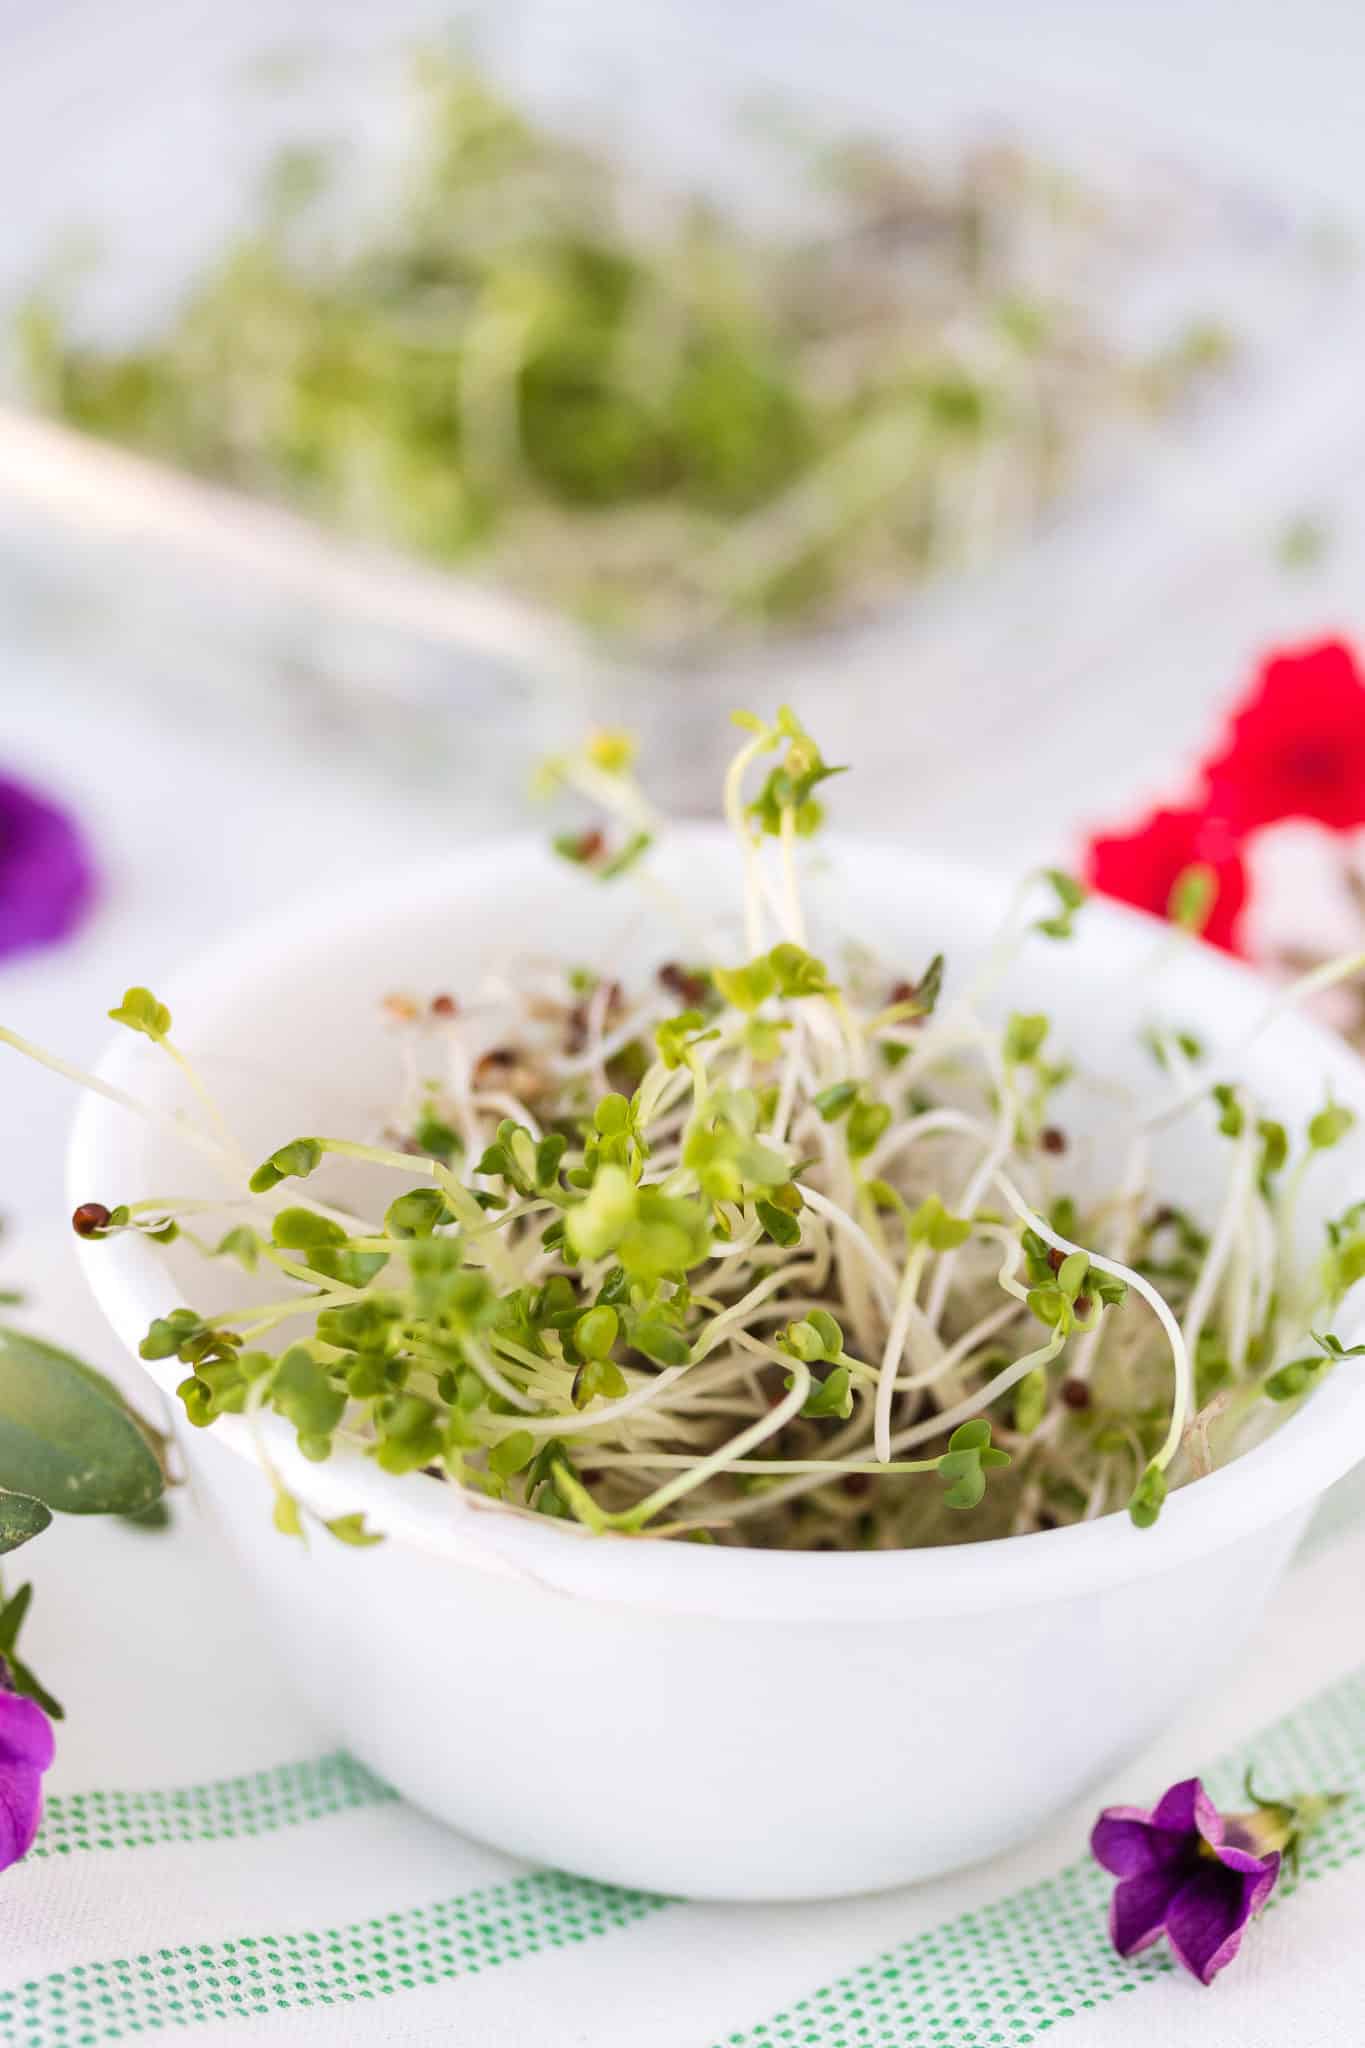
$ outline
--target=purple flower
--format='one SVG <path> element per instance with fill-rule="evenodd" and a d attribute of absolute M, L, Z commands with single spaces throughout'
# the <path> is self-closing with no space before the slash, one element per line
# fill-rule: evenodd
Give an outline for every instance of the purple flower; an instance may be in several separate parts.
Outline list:
<path fill-rule="evenodd" d="M 71 817 L 38 792 L 15 780 L 0 774 L 0 957 L 64 939 L 79 925 L 93 900 L 95 877 L 93 862 L 85 837 Z"/>
<path fill-rule="evenodd" d="M 1278 1852 L 1257 1852 L 1259 1815 L 1221 1817 L 1196 1777 L 1173 1785 L 1151 1812 L 1125 1806 L 1103 1810 L 1091 1835 L 1091 1851 L 1102 1866 L 1120 1879 L 1110 1905 L 1110 1934 L 1118 1953 L 1128 1958 L 1149 1946 L 1164 1932 L 1178 1962 L 1205 1985 L 1237 1955 L 1246 1923 L 1262 1909 L 1278 1878 L 1282 1858 Z"/>
<path fill-rule="evenodd" d="M 34 1840 L 42 1813 L 41 1778 L 53 1761 L 55 1740 L 47 1716 L 34 1701 L 10 1690 L 5 1663 L 0 1659 L 0 1871 L 24 1857 Z"/>

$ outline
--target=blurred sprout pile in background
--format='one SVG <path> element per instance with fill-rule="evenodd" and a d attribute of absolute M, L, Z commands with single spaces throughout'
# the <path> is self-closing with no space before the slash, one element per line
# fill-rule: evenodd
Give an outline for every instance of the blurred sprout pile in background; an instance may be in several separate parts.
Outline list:
<path fill-rule="evenodd" d="M 1220 329 L 1180 315 L 1165 342 L 1118 340 L 1111 319 L 1139 245 L 1159 224 L 1123 219 L 1075 179 L 1005 145 L 965 152 L 932 173 L 871 142 L 785 142 L 799 228 L 755 227 L 721 204 L 647 187 L 601 153 L 532 123 L 468 61 L 426 51 L 414 62 L 415 112 L 402 174 L 361 226 L 340 210 L 326 152 L 291 148 L 272 168 L 256 227 L 221 250 L 161 332 L 112 345 L 82 332 L 78 291 L 54 284 L 31 295 L 18 323 L 24 378 L 35 403 L 81 429 L 308 513 L 341 530 L 472 570 L 648 648 L 670 648 L 728 627 L 838 617 L 946 566 L 974 565 L 1038 521 L 1101 435 L 1168 411 L 1229 354 Z"/>

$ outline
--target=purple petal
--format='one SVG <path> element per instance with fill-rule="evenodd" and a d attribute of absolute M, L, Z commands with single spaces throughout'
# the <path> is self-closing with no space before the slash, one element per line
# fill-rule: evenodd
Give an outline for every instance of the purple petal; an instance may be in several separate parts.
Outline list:
<path fill-rule="evenodd" d="M 1216 1847 L 1217 1858 L 1224 1867 L 1241 1874 L 1256 1876 L 1270 1870 L 1277 1873 L 1280 1858 L 1278 1852 L 1260 1854 L 1225 1841 Z"/>
<path fill-rule="evenodd" d="M 87 842 L 74 820 L 50 801 L 19 782 L 0 775 L 0 957 L 64 939 L 79 925 L 93 901 L 96 874 Z"/>
<path fill-rule="evenodd" d="M 32 1700 L 7 1692 L 0 1692 L 0 1870 L 25 1856 L 37 1832 L 42 1810 L 41 1780 L 43 1772 L 51 1765 L 54 1749 L 52 1729 L 41 1709 Z"/>
<path fill-rule="evenodd" d="M 1152 1825 L 1163 1829 L 1185 1832 L 1197 1829 L 1206 1834 L 1206 1823 L 1222 1828 L 1215 1808 L 1204 1793 L 1201 1780 L 1196 1777 L 1179 1782 L 1168 1789 L 1151 1814 Z"/>
<path fill-rule="evenodd" d="M 1279 1859 L 1275 1857 L 1274 1868 L 1251 1877 L 1212 1863 L 1201 1869 L 1177 1892 L 1166 1913 L 1166 1929 L 1175 1958 L 1205 1986 L 1237 1955 L 1247 1921 L 1263 1905 L 1278 1875 Z"/>
<path fill-rule="evenodd" d="M 1148 1947 L 1162 1933 L 1172 1899 L 1184 1886 L 1187 1874 L 1182 1870 L 1155 1870 L 1127 1878 L 1117 1885 L 1111 1900 L 1109 1922 L 1111 1939 L 1120 1956 L 1129 1957 Z"/>
<path fill-rule="evenodd" d="M 1131 1878 L 1157 1870 L 1166 1870 L 1184 1859 L 1190 1845 L 1190 1836 L 1154 1827 L 1151 1816 L 1139 1809 L 1116 1807 L 1103 1810 L 1093 1829 L 1090 1842 L 1092 1853 L 1104 1868 L 1120 1878 Z"/>
<path fill-rule="evenodd" d="M 1278 1851 L 1263 1859 L 1261 1870 L 1253 1875 L 1249 1873 L 1243 1880 L 1247 1887 L 1247 1920 L 1254 1918 L 1262 1911 L 1278 1880 L 1283 1860 Z"/>

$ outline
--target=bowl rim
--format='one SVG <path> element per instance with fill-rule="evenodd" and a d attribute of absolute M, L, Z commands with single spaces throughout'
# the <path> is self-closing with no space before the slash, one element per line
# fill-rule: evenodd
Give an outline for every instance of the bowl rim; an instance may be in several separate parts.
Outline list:
<path fill-rule="evenodd" d="M 813 1553 L 604 1537 L 490 1504 L 425 1474 L 392 1477 L 359 1452 L 342 1447 L 322 1466 L 304 1461 L 283 1417 L 260 1418 L 263 1440 L 282 1477 L 323 1514 L 361 1511 L 395 1543 L 571 1595 L 619 1605 L 732 1618 L 847 1621 L 890 1615 L 958 1616 L 1060 1600 L 1176 1570 L 1279 1521 L 1305 1517 L 1316 1498 L 1365 1455 L 1365 1373 L 1334 1372 L 1294 1415 L 1236 1461 L 1170 1496 L 1155 1527 L 1138 1533 L 1121 1511 L 1050 1531 L 905 1551 Z M 437 903 L 487 869 L 503 880 L 516 862 L 570 875 L 536 837 L 513 833 L 472 838 L 438 861 L 395 865 L 348 889 L 345 899 L 316 894 L 271 910 L 200 952 L 169 978 L 165 993 L 173 1008 L 211 989 L 236 986 L 247 969 L 257 981 L 294 948 L 302 915 L 313 940 L 348 937 L 391 909 L 397 889 L 407 904 Z M 85 1276 L 105 1317 L 131 1352 L 166 1300 L 165 1268 L 151 1244 L 124 1235 L 104 1245 L 80 1245 Z M 896 864 L 930 887 L 934 880 L 999 901 L 1009 885 L 989 869 L 882 838 L 843 832 L 824 841 L 841 858 Z M 1302 1014 L 1285 1012 L 1272 1029 L 1300 1042 L 1365 1125 L 1365 1063 L 1341 1039 Z M 102 1134 L 126 1111 L 87 1092 L 74 1117 L 67 1157 L 68 1192 L 74 1205 L 101 1183 Z M 1241 963 L 1200 944 L 1189 949 L 1188 966 L 1227 1007 L 1250 996 L 1264 1008 L 1268 984 Z M 1087 902 L 1085 917 L 1126 953 L 1149 952 L 1163 921 L 1101 897 Z M 228 1416 L 203 1433 L 184 1429 L 194 1457 L 216 1445 L 257 1463 L 257 1441 L 241 1418 Z M 138 1046 L 122 1032 L 104 1050 L 93 1071 L 106 1082 L 123 1083 Z M 669 843 L 713 848 L 729 840 L 721 823 L 689 821 L 670 828 Z M 176 1360 L 138 1364 L 170 1400 L 182 1372 Z M 349 1553 L 361 1565 L 386 1547 Z"/>

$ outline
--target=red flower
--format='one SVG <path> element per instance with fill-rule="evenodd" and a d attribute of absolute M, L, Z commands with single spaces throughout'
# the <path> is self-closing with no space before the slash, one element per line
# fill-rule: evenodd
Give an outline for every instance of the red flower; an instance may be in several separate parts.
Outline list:
<path fill-rule="evenodd" d="M 1207 868 L 1214 884 L 1214 896 L 1202 934 L 1210 942 L 1232 952 L 1240 951 L 1238 925 L 1247 898 L 1247 875 L 1228 825 L 1219 815 L 1196 808 L 1156 808 L 1132 833 L 1093 837 L 1086 850 L 1086 877 L 1095 890 L 1163 917 L 1168 915 L 1177 881 L 1191 868 Z"/>
<path fill-rule="evenodd" d="M 1288 818 L 1308 818 L 1340 832 L 1365 824 L 1365 683 L 1352 650 L 1341 641 L 1329 640 L 1271 657 L 1262 664 L 1250 696 L 1231 719 L 1226 742 L 1203 767 L 1212 802 L 1238 834 Z"/>

